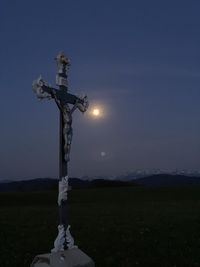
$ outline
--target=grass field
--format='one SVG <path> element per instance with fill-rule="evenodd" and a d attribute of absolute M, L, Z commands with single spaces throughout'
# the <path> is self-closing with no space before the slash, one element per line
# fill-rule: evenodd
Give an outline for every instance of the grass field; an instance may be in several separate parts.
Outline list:
<path fill-rule="evenodd" d="M 74 190 L 70 191 L 70 208 L 72 232 L 79 247 L 95 260 L 97 267 L 123 267 L 142 266 L 169 267 L 200 266 L 200 187 L 176 188 L 160 188 L 123 187 L 119 188 L 109 188 Z M 38 193 L 0 193 L 0 267 L 28 267 L 36 254 L 49 252 L 53 245 L 54 239 L 57 233 L 57 221 L 56 192 L 42 192 Z"/>

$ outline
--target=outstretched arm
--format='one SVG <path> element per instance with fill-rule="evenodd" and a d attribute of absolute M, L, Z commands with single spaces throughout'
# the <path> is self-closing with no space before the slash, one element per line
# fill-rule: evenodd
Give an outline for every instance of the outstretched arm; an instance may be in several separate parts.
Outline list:
<path fill-rule="evenodd" d="M 83 114 L 88 108 L 89 104 L 87 96 L 83 96 L 85 97 L 78 98 L 76 105 L 76 106 Z"/>
<path fill-rule="evenodd" d="M 71 110 L 71 115 L 77 108 L 83 113 L 87 110 L 89 103 L 88 105 L 88 101 L 87 96 L 83 96 L 85 97 L 78 97 L 77 96 L 76 101 L 74 105 Z"/>
<path fill-rule="evenodd" d="M 55 101 L 60 111 L 62 111 L 62 107 L 59 100 L 58 99 L 56 93 L 56 91 L 52 89 L 52 94 L 51 92 L 52 98 L 54 98 Z"/>

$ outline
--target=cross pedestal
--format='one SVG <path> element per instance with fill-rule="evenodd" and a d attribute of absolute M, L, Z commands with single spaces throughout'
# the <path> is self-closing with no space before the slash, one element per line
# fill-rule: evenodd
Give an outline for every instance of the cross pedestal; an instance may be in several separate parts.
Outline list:
<path fill-rule="evenodd" d="M 60 252 L 48 254 L 44 254 L 36 256 L 32 263 L 30 267 L 95 267 L 95 265 L 92 259 L 79 249 L 78 248 L 75 248 Z"/>
<path fill-rule="evenodd" d="M 74 239 L 71 234 L 70 229 L 68 211 L 68 203 L 67 199 L 68 195 L 68 164 L 70 160 L 70 152 L 73 132 L 72 127 L 72 114 L 77 109 L 83 113 L 88 109 L 88 101 L 86 96 L 82 97 L 79 97 L 68 92 L 68 82 L 67 80 L 70 63 L 69 59 L 61 52 L 56 58 L 58 70 L 56 78 L 56 83 L 59 88 L 57 89 L 53 88 L 40 77 L 35 81 L 33 83 L 33 89 L 39 99 L 43 99 L 45 98 L 54 100 L 60 111 L 60 141 L 59 164 L 59 186 L 58 199 L 59 217 L 58 234 L 54 242 L 54 248 L 52 249 L 50 254 L 37 255 L 30 267 L 44 267 L 48 266 L 55 267 L 93 267 L 94 263 L 88 256 L 75 246 Z"/>

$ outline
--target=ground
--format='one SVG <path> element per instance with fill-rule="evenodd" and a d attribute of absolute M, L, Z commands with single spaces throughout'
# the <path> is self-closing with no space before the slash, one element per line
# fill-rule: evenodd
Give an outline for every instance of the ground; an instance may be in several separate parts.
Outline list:
<path fill-rule="evenodd" d="M 70 191 L 70 208 L 72 231 L 78 246 L 96 262 L 96 267 L 132 267 L 137 266 L 176 267 L 186 267 L 200 266 L 200 187 L 175 188 L 156 188 L 132 187 L 85 189 L 75 190 Z M 0 193 L 0 267 L 28 267 L 36 254 L 49 252 L 53 246 L 53 242 L 57 232 L 56 226 L 57 222 L 56 191 L 49 192 L 29 193 Z"/>

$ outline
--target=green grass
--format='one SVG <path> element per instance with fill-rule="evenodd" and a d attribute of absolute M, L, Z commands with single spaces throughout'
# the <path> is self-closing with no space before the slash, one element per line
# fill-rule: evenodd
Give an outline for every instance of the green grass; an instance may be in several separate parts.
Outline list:
<path fill-rule="evenodd" d="M 123 187 L 119 188 L 110 188 L 75 190 L 70 191 L 70 219 L 72 227 L 72 232 L 79 247 L 95 261 L 97 267 L 128 267 L 139 266 L 172 267 L 186 267 L 200 266 L 200 187 L 176 188 L 162 188 Z M 56 192 L 40 193 L 0 193 L 0 267 L 28 267 L 36 254 L 49 252 L 53 245 L 54 240 L 57 234 L 57 209 L 56 202 L 57 196 Z"/>

